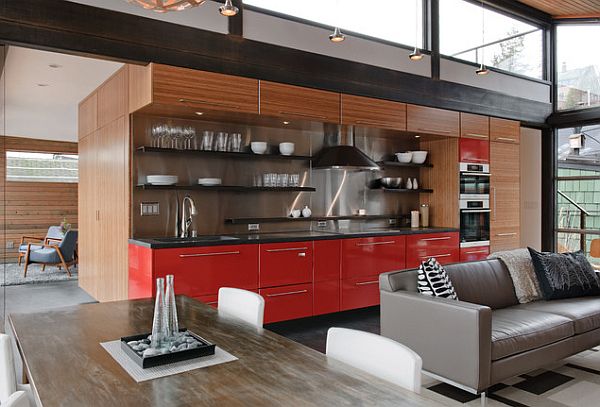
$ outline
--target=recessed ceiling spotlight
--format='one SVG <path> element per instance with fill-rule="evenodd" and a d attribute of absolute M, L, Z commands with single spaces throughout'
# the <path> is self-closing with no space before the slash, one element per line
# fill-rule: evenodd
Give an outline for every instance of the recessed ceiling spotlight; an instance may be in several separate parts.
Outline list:
<path fill-rule="evenodd" d="M 37 86 L 40 87 L 46 87 L 50 85 L 46 83 L 45 83 L 38 83 Z"/>
<path fill-rule="evenodd" d="M 205 113 L 204 112 L 196 111 L 195 114 L 199 116 L 201 116 Z"/>
<path fill-rule="evenodd" d="M 285 125 L 289 125 L 291 123 L 288 121 L 283 121 L 284 126 Z"/>
<path fill-rule="evenodd" d="M 238 13 L 239 9 L 235 6 L 232 4 L 232 0 L 226 0 L 224 5 L 220 7 L 219 8 L 219 12 L 224 16 L 225 16 L 229 17 L 234 16 Z"/>
<path fill-rule="evenodd" d="M 54 63 L 47 65 L 51 68 L 55 69 L 62 68 L 62 65 Z"/>
<path fill-rule="evenodd" d="M 413 136 L 416 138 L 420 138 L 422 136 L 418 135 Z"/>

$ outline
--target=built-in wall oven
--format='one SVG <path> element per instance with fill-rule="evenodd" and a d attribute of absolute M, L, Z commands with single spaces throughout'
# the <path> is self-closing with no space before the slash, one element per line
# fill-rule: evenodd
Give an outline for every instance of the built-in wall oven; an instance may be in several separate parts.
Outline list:
<path fill-rule="evenodd" d="M 490 189 L 490 181 L 489 164 L 467 163 L 460 163 L 460 235 L 461 261 L 467 261 L 485 259 L 489 253 L 490 239 L 490 207 L 489 203 Z"/>
<path fill-rule="evenodd" d="M 460 199 L 478 199 L 482 200 L 489 199 L 490 189 L 490 181 L 489 164 L 460 163 Z"/>

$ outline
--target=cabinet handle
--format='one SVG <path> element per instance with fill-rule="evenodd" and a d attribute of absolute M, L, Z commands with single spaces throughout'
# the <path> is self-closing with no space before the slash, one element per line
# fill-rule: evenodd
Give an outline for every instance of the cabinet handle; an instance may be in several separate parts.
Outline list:
<path fill-rule="evenodd" d="M 474 209 L 470 210 L 460 210 L 461 213 L 489 213 L 492 211 L 489 209 Z"/>
<path fill-rule="evenodd" d="M 211 302 L 207 302 L 204 304 L 211 305 L 216 304 L 219 302 L 217 301 L 209 301 Z"/>
<path fill-rule="evenodd" d="M 477 250 L 475 251 L 469 251 L 464 253 L 467 254 L 475 254 L 486 253 L 487 255 L 488 251 L 489 250 Z"/>
<path fill-rule="evenodd" d="M 478 138 L 482 138 L 486 139 L 489 137 L 486 135 L 474 133 L 466 133 L 465 136 L 468 136 Z"/>
<path fill-rule="evenodd" d="M 452 133 L 452 131 L 446 130 L 440 130 L 430 129 L 418 128 L 417 130 L 421 131 L 425 131 L 437 133 L 444 133 L 448 134 Z"/>
<path fill-rule="evenodd" d="M 515 232 L 509 232 L 507 233 L 499 233 L 495 235 L 499 237 L 510 236 L 515 236 L 518 234 Z"/>
<path fill-rule="evenodd" d="M 267 297 L 278 297 L 283 296 L 301 294 L 306 293 L 309 291 L 305 289 L 303 290 L 294 291 L 288 292 L 271 294 L 267 294 Z"/>
<path fill-rule="evenodd" d="M 474 158 L 469 158 L 469 160 L 479 162 L 488 163 L 489 161 L 488 159 Z"/>
<path fill-rule="evenodd" d="M 96 210 L 96 221 L 99 221 L 100 219 L 100 215 L 99 210 Z"/>
<path fill-rule="evenodd" d="M 300 252 L 299 254 L 298 252 L 298 257 L 306 257 L 306 253 L 304 252 Z"/>
<path fill-rule="evenodd" d="M 292 247 L 294 248 L 290 248 L 272 249 L 267 249 L 266 252 L 280 252 L 295 251 L 308 250 L 308 247 Z"/>
<path fill-rule="evenodd" d="M 314 118 L 327 119 L 327 116 L 323 115 L 313 114 L 302 113 L 298 112 L 294 112 L 280 111 L 279 114 L 288 115 L 292 115 L 310 118 Z"/>
<path fill-rule="evenodd" d="M 419 239 L 422 241 L 435 241 L 448 240 L 452 238 L 450 236 L 446 236 L 444 237 L 437 237 L 429 238 Z"/>
<path fill-rule="evenodd" d="M 229 251 L 227 252 L 214 252 L 204 253 L 184 254 L 180 254 L 179 256 L 180 258 L 199 257 L 213 256 L 224 255 L 235 255 L 240 254 L 240 251 Z"/>
<path fill-rule="evenodd" d="M 380 282 L 377 280 L 374 281 L 360 282 L 355 283 L 356 286 L 361 286 L 368 285 L 377 284 Z"/>
<path fill-rule="evenodd" d="M 491 187 L 493 200 L 493 206 L 492 217 L 495 222 L 496 219 L 496 189 L 495 187 Z"/>
<path fill-rule="evenodd" d="M 180 104 L 181 103 L 202 104 L 206 105 L 210 105 L 220 107 L 228 107 L 236 109 L 237 109 L 241 108 L 239 107 L 241 106 L 232 104 L 220 102 L 213 102 L 204 100 L 192 99 L 182 99 L 184 98 L 179 99 Z"/>
<path fill-rule="evenodd" d="M 430 255 L 420 256 L 420 258 L 428 258 L 435 257 L 433 258 L 445 257 L 449 257 L 453 255 L 451 254 L 438 254 L 436 255 Z"/>
<path fill-rule="evenodd" d="M 377 121 L 360 119 L 359 120 L 355 120 L 355 123 L 360 124 L 370 125 L 381 126 L 386 126 L 386 127 L 390 125 L 391 124 Z"/>
<path fill-rule="evenodd" d="M 514 138 L 502 137 L 498 137 L 495 139 L 499 140 L 512 142 L 516 142 L 516 139 Z"/>
<path fill-rule="evenodd" d="M 360 246 L 368 246 L 381 245 L 385 245 L 397 243 L 394 241 L 384 241 L 382 242 L 376 242 L 358 243 L 355 245 Z"/>

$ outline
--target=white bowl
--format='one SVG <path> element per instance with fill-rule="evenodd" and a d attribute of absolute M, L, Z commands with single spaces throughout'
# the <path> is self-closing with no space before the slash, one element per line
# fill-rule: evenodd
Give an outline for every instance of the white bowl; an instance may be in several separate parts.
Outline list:
<path fill-rule="evenodd" d="M 287 156 L 292 155 L 294 152 L 295 144 L 291 142 L 284 142 L 279 144 L 279 149 L 281 154 Z"/>
<path fill-rule="evenodd" d="M 413 153 L 411 152 L 404 152 L 400 153 L 396 153 L 396 155 L 398 162 L 403 163 L 410 163 L 412 159 L 413 155 Z"/>
<path fill-rule="evenodd" d="M 416 164 L 423 164 L 426 160 L 428 153 L 427 151 L 413 151 L 412 154 L 412 162 Z"/>
<path fill-rule="evenodd" d="M 222 183 L 222 179 L 220 178 L 200 178 L 196 181 L 199 185 L 208 186 L 212 186 L 221 185 Z"/>
<path fill-rule="evenodd" d="M 267 150 L 267 143 L 265 142 L 251 142 L 251 150 L 256 154 L 264 154 Z"/>
<path fill-rule="evenodd" d="M 148 175 L 147 178 L 147 183 L 153 185 L 172 185 L 177 184 L 178 180 L 178 176 L 170 175 Z"/>

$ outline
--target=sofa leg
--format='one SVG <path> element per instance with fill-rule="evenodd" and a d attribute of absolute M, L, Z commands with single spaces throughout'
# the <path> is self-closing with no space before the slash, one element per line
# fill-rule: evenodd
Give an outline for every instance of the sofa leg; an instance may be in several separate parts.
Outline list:
<path fill-rule="evenodd" d="M 480 396 L 481 398 L 481 407 L 487 407 L 487 400 L 486 393 L 484 392 L 482 392 Z"/>

